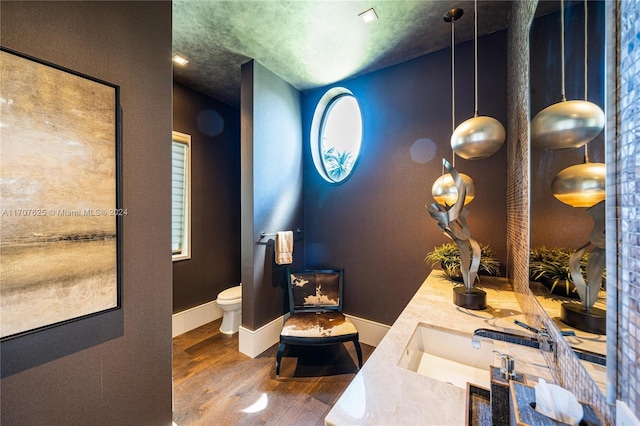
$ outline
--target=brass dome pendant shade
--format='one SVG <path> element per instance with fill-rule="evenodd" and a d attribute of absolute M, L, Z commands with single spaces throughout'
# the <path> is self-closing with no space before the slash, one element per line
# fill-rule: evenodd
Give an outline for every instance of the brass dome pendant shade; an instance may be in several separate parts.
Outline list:
<path fill-rule="evenodd" d="M 435 201 L 440 204 L 445 205 L 452 206 L 458 198 L 458 190 L 456 187 L 454 179 L 450 173 L 444 174 L 443 168 L 443 175 L 438 178 L 432 186 L 432 194 Z M 463 9 L 455 8 L 446 12 L 444 16 L 444 21 L 452 24 L 451 28 L 452 42 L 452 129 L 455 125 L 455 83 L 454 79 L 455 75 L 455 23 L 463 14 Z M 465 189 L 466 193 L 464 201 L 464 206 L 472 201 L 475 196 L 475 187 L 472 178 L 465 174 L 460 173 Z M 453 154 L 453 167 L 455 167 L 455 151 Z"/>
<path fill-rule="evenodd" d="M 432 186 L 432 194 L 435 201 L 442 205 L 452 206 L 458 198 L 458 192 L 454 180 L 450 172 L 439 177 Z M 464 206 L 474 199 L 475 195 L 475 186 L 472 179 L 468 175 L 460 173 L 466 192 L 464 202 Z"/>
<path fill-rule="evenodd" d="M 552 181 L 551 188 L 554 195 L 558 200 L 573 207 L 590 207 L 605 199 L 606 171 L 606 167 L 604 163 L 589 163 L 588 161 L 583 164 L 574 165 L 561 170 Z"/>
<path fill-rule="evenodd" d="M 451 139 L 451 147 L 458 156 L 468 160 L 484 159 L 498 151 L 503 144 L 506 136 L 505 130 L 501 123 L 494 118 L 487 116 L 476 116 L 465 121 L 458 126 L 453 133 Z"/>
<path fill-rule="evenodd" d="M 564 43 L 564 1 L 561 0 L 561 39 L 562 81 L 562 101 L 546 108 L 539 112 L 533 119 L 531 125 L 531 141 L 537 146 L 546 150 L 558 150 L 576 148 L 584 146 L 600 134 L 604 127 L 605 121 L 605 115 L 601 108 L 595 104 L 587 101 L 587 28 L 586 5 L 585 9 L 585 75 L 584 79 L 585 89 L 585 100 L 577 100 L 567 101 L 565 95 Z"/>
<path fill-rule="evenodd" d="M 548 106 L 537 114 L 531 122 L 532 141 L 540 148 L 547 150 L 557 150 L 579 148 L 597 137 L 604 128 L 605 118 L 604 112 L 595 104 L 587 101 L 579 100 L 564 101 Z"/>
<path fill-rule="evenodd" d="M 469 160 L 483 159 L 489 157 L 499 150 L 505 141 L 506 133 L 502 124 L 494 118 L 486 116 L 478 116 L 478 72 L 477 43 L 478 39 L 477 32 L 477 0 L 474 4 L 475 23 L 474 28 L 474 70 L 475 92 L 475 112 L 474 117 L 465 121 L 456 128 L 451 137 L 451 146 L 454 152 L 462 158 Z"/>

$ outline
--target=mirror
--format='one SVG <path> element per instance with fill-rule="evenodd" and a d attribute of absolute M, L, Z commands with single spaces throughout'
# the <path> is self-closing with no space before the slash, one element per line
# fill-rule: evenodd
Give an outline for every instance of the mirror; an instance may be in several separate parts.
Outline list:
<path fill-rule="evenodd" d="M 604 334 L 587 332 L 568 325 L 560 320 L 563 302 L 576 301 L 577 294 L 573 285 L 563 280 L 569 276 L 568 264 L 569 254 L 588 242 L 595 222 L 585 208 L 572 207 L 559 201 L 552 193 L 551 184 L 557 173 L 570 166 L 584 162 L 585 147 L 549 151 L 538 148 L 533 141 L 530 153 L 531 168 L 530 207 L 530 241 L 532 253 L 530 263 L 534 268 L 536 281 L 532 281 L 531 288 L 540 303 L 561 331 L 574 335 L 564 337 L 580 357 L 602 362 L 606 355 L 606 338 Z M 530 35 L 530 88 L 531 92 L 530 107 L 532 118 L 546 107 L 561 101 L 562 87 L 562 74 L 560 2 L 539 2 L 537 15 L 532 24 Z M 567 100 L 585 100 L 584 31 L 584 2 L 573 2 L 565 1 L 565 92 Z M 588 58 L 587 99 L 604 110 L 605 16 L 605 2 L 588 1 Z M 593 163 L 604 163 L 604 131 L 586 145 L 589 161 Z M 584 365 L 606 395 L 606 366 L 585 360 Z M 606 292 L 602 289 L 594 306 L 599 309 L 606 309 Z M 537 263 L 535 259 L 544 259 Z"/>

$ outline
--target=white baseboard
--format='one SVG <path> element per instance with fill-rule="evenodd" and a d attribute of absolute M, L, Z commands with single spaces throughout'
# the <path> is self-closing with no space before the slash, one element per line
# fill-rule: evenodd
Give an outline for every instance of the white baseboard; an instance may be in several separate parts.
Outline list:
<path fill-rule="evenodd" d="M 640 422 L 631 411 L 629 407 L 622 401 L 618 400 L 616 403 L 616 426 L 635 426 L 640 425 Z"/>
<path fill-rule="evenodd" d="M 282 316 L 256 330 L 250 330 L 241 326 L 239 330 L 239 351 L 249 357 L 254 358 L 278 342 L 280 333 L 284 322 L 284 316 Z M 372 346 L 377 346 L 390 328 L 389 326 L 365 319 L 346 314 L 346 315 L 354 324 L 359 331 L 359 342 Z"/>
<path fill-rule="evenodd" d="M 390 326 L 362 318 L 357 317 L 347 314 L 344 315 L 352 321 L 359 333 L 359 341 L 370 346 L 377 347 L 382 339 L 390 329 Z"/>
<path fill-rule="evenodd" d="M 244 354 L 252 358 L 256 357 L 279 341 L 279 337 L 284 323 L 284 315 L 255 330 L 250 330 L 242 326 L 239 329 L 239 351 Z"/>
<path fill-rule="evenodd" d="M 223 313 L 219 308 L 215 300 L 177 313 L 172 315 L 172 338 L 222 317 Z"/>

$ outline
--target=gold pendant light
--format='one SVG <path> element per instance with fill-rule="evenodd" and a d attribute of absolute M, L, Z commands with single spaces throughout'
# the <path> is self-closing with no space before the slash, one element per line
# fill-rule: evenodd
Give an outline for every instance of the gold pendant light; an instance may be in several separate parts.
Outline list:
<path fill-rule="evenodd" d="M 606 179 L 606 167 L 604 163 L 590 163 L 585 151 L 585 163 L 571 166 L 564 169 L 559 172 L 552 181 L 551 188 L 554 195 L 558 200 L 573 207 L 590 207 L 605 199 Z"/>
<path fill-rule="evenodd" d="M 432 186 L 432 195 L 436 202 L 442 205 L 446 205 L 451 206 L 458 199 L 458 192 L 453 178 L 450 173 L 444 174 L 444 166 L 443 169 L 443 174 L 436 180 Z M 444 22 L 451 22 L 452 52 L 451 60 L 452 64 L 452 130 L 455 129 L 455 23 L 463 14 L 463 9 L 455 8 L 446 12 L 444 16 Z M 465 174 L 460 173 L 465 188 L 466 194 L 464 202 L 465 205 L 473 200 L 475 193 L 475 187 L 472 178 Z M 453 167 L 455 167 L 455 152 L 453 152 Z"/>
<path fill-rule="evenodd" d="M 578 100 L 566 101 L 563 96 L 563 101 L 547 107 L 533 118 L 531 130 L 533 143 L 538 147 L 545 150 L 557 150 L 579 148 L 594 139 L 603 130 L 605 117 L 603 111 L 596 105 L 587 101 Z"/>
<path fill-rule="evenodd" d="M 442 205 L 452 206 L 458 198 L 458 191 L 455 185 L 455 183 L 451 174 L 447 173 L 438 178 L 434 183 L 432 187 L 432 194 L 435 201 Z M 465 205 L 472 201 L 475 196 L 475 187 L 472 179 L 468 175 L 460 173 L 460 175 L 463 181 L 466 191 L 464 203 Z"/>
<path fill-rule="evenodd" d="M 487 158 L 497 152 L 504 143 L 506 135 L 505 129 L 499 121 L 492 117 L 486 116 L 478 116 L 478 37 L 477 33 L 478 29 L 477 16 L 477 0 L 475 0 L 474 5 L 475 24 L 474 25 L 474 65 L 475 103 L 474 116 L 460 124 L 454 131 L 451 138 L 451 146 L 454 152 L 459 156 L 465 159 L 472 160 Z"/>
<path fill-rule="evenodd" d="M 588 155 L 588 142 L 597 136 L 604 125 L 604 113 L 594 104 L 584 101 L 568 101 L 563 104 L 575 103 L 577 105 L 570 108 L 574 109 L 591 108 L 589 115 L 586 111 L 583 116 L 585 124 L 602 114 L 602 126 L 596 133 L 597 129 L 593 128 L 593 137 L 589 133 L 590 127 L 577 127 L 573 133 L 584 138 L 584 163 L 568 167 L 559 172 L 552 181 L 551 188 L 554 195 L 560 201 L 573 207 L 590 207 L 604 200 L 606 189 L 606 167 L 604 163 L 590 163 Z M 585 59 L 585 99 L 587 99 L 587 5 L 586 0 L 584 0 L 584 11 Z M 547 110 L 556 106 L 563 103 L 550 106 Z M 587 107 L 581 104 L 589 104 Z"/>
<path fill-rule="evenodd" d="M 603 130 L 605 121 L 604 112 L 596 105 L 587 101 L 587 26 L 586 2 L 585 0 L 585 100 L 579 100 L 567 101 L 565 94 L 564 41 L 564 0 L 561 0 L 561 28 L 562 92 L 561 101 L 542 110 L 534 117 L 531 123 L 531 141 L 538 147 L 547 150 L 556 150 L 578 148 L 593 140 Z"/>

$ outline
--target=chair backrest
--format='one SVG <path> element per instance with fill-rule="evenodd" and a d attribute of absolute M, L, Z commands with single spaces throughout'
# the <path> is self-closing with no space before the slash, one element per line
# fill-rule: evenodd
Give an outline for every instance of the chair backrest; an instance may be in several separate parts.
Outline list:
<path fill-rule="evenodd" d="M 314 312 L 332 310 L 342 312 L 342 296 L 344 271 L 342 269 L 336 270 L 315 270 L 293 271 L 287 269 L 287 273 L 290 313 L 309 311 Z"/>

